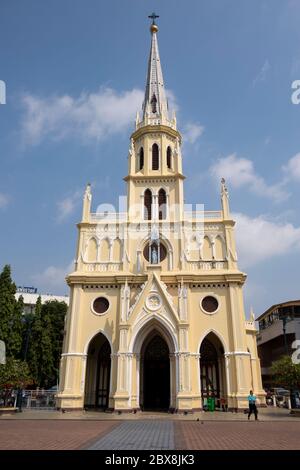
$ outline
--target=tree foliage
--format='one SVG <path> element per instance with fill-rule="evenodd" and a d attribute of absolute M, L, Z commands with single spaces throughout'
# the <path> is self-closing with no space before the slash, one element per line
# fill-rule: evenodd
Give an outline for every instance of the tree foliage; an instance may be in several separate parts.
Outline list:
<path fill-rule="evenodd" d="M 41 387 L 50 387 L 56 383 L 58 378 L 59 363 L 62 348 L 64 324 L 64 320 L 67 310 L 67 306 L 65 302 L 51 301 L 42 304 L 41 297 L 38 297 L 34 311 L 27 314 L 24 313 L 24 303 L 21 295 L 18 300 L 15 299 L 16 287 L 11 278 L 11 273 L 10 266 L 6 265 L 0 275 L 0 339 L 4 341 L 6 345 L 6 356 L 9 361 L 13 360 L 26 361 L 29 367 L 31 377 L 35 385 Z M 12 373 L 16 370 L 17 364 L 15 368 L 11 369 Z"/>
<path fill-rule="evenodd" d="M 271 372 L 274 378 L 274 380 L 277 384 L 290 389 L 296 389 L 300 388 L 300 364 L 294 364 L 290 356 L 284 356 L 273 363 L 271 368 Z"/>
<path fill-rule="evenodd" d="M 7 358 L 6 364 L 0 367 L 0 388 L 5 389 L 9 389 L 24 388 L 32 383 L 32 379 L 30 373 L 28 365 L 26 362 L 19 360 L 15 359 L 11 358 Z"/>
<path fill-rule="evenodd" d="M 67 310 L 67 306 L 64 302 L 50 301 L 42 305 L 40 296 L 36 304 L 35 313 L 32 318 L 31 333 L 29 343 L 28 361 L 36 384 L 40 387 L 50 387 L 56 383 L 58 376 L 59 362 L 61 353 L 63 337 L 64 319 Z"/>
<path fill-rule="evenodd" d="M 22 345 L 23 325 L 22 316 L 24 308 L 23 299 L 21 295 L 17 301 L 15 295 L 16 291 L 16 287 L 11 278 L 11 270 L 9 265 L 6 265 L 0 275 L 0 339 L 4 341 L 6 345 L 6 353 L 8 357 L 14 357 L 22 360 Z"/>

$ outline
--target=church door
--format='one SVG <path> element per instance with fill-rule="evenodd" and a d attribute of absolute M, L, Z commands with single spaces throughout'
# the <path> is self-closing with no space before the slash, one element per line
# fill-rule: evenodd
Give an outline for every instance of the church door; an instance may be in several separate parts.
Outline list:
<path fill-rule="evenodd" d="M 144 352 L 143 363 L 143 410 L 168 410 L 170 405 L 170 368 L 169 349 L 166 343 L 162 337 L 156 334 L 150 341 L 146 347 Z"/>
<path fill-rule="evenodd" d="M 110 368 L 111 364 L 110 353 L 110 346 L 107 340 L 99 350 L 98 361 L 97 379 L 96 394 L 96 402 L 95 404 L 96 408 L 100 408 L 104 409 L 108 408 L 109 395 L 110 375 Z"/>

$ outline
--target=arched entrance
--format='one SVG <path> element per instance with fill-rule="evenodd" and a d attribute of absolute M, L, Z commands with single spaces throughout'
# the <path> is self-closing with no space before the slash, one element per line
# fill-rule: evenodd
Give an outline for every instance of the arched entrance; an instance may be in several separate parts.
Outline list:
<path fill-rule="evenodd" d="M 141 353 L 140 395 L 140 405 L 142 410 L 155 410 L 159 411 L 168 410 L 170 406 L 170 354 L 168 345 L 161 335 L 157 332 L 154 332 L 148 336 L 144 342 Z"/>
<path fill-rule="evenodd" d="M 207 399 L 211 397 L 215 398 L 216 407 L 220 407 L 226 403 L 227 394 L 226 387 L 225 372 L 224 349 L 220 340 L 215 334 L 211 332 L 202 341 L 200 349 L 200 370 L 201 392 L 203 406 L 207 405 Z"/>
<path fill-rule="evenodd" d="M 109 342 L 102 333 L 98 333 L 91 341 L 89 345 L 87 361 L 85 387 L 85 399 L 84 406 L 86 407 L 104 409 L 108 408 L 109 404 L 110 375 L 111 363 L 111 348 Z"/>

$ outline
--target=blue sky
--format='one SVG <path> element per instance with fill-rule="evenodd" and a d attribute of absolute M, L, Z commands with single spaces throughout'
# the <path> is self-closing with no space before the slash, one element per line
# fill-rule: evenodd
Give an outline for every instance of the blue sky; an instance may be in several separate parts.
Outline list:
<path fill-rule="evenodd" d="M 80 220 L 82 193 L 87 182 L 93 182 L 93 208 L 103 202 L 115 203 L 119 194 L 126 194 L 123 179 L 127 171 L 127 152 L 135 114 L 144 90 L 150 39 L 148 14 L 155 10 L 160 14 L 158 39 L 165 82 L 177 109 L 178 125 L 184 136 L 183 163 L 186 176 L 185 191 L 186 202 L 204 203 L 207 210 L 219 210 L 219 178 L 224 175 L 229 187 L 231 209 L 236 218 L 240 268 L 248 274 L 245 296 L 247 312 L 252 304 L 257 315 L 272 304 L 299 296 L 300 216 L 299 206 L 300 186 L 300 106 L 291 103 L 291 82 L 300 79 L 300 2 L 274 0 L 258 1 L 220 0 L 154 1 L 128 0 L 65 0 L 37 1 L 0 0 L 0 79 L 5 81 L 7 88 L 6 105 L 0 105 L 0 266 L 10 262 L 17 285 L 36 285 L 43 292 L 68 293 L 63 278 L 74 258 L 77 234 L 76 223 Z"/>

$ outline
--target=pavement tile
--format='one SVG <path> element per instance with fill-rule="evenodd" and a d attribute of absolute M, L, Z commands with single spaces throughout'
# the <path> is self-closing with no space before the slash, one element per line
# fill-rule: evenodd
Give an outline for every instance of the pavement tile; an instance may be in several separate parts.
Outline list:
<path fill-rule="evenodd" d="M 101 449 L 110 450 L 165 450 L 174 449 L 174 440 L 173 421 L 143 421 L 132 421 L 124 422 L 119 426 L 108 434 L 100 439 L 91 446 L 90 445 L 89 450 L 97 450 Z"/>

